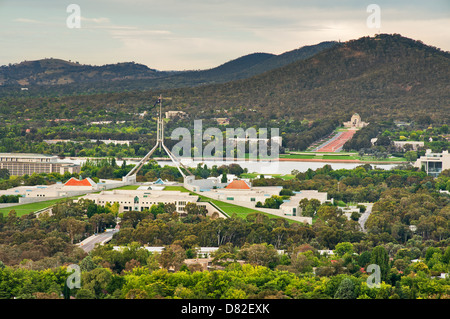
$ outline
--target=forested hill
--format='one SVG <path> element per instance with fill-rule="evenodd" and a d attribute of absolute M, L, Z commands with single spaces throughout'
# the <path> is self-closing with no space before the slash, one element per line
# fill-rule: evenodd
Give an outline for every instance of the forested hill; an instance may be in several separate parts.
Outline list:
<path fill-rule="evenodd" d="M 0 67 L 0 96 L 11 96 L 17 95 L 22 87 L 28 87 L 27 95 L 53 95 L 76 94 L 107 92 L 117 92 L 129 90 L 166 89 L 172 88 L 191 87 L 208 84 L 223 83 L 234 80 L 248 78 L 291 63 L 297 61 L 308 58 L 317 53 L 334 46 L 337 42 L 330 41 L 303 47 L 277 55 L 266 53 L 252 53 L 227 62 L 217 67 L 205 70 L 177 71 L 159 71 L 134 62 L 113 64 L 98 66 L 84 65 L 58 59 L 46 59 L 34 61 L 27 61 L 17 64 Z"/>
<path fill-rule="evenodd" d="M 17 64 L 0 67 L 0 86 L 11 85 L 19 85 L 25 87 L 37 85 L 57 85 L 77 83 L 90 83 L 102 81 L 123 80 L 161 77 L 169 74 L 169 72 L 161 72 L 133 62 L 112 64 L 100 66 L 83 65 L 76 62 L 67 61 L 59 59 L 50 58 L 33 61 L 25 61 Z"/>
<path fill-rule="evenodd" d="M 256 75 L 287 65 L 294 62 L 306 59 L 322 51 L 330 48 L 338 43 L 331 40 L 314 45 L 308 46 L 304 46 L 300 48 L 277 55 L 265 53 L 258 53 L 250 54 L 228 62 L 218 67 L 207 70 L 183 72 L 175 75 L 174 78 L 182 78 L 192 85 L 186 85 L 191 86 L 196 83 L 206 84 L 207 83 L 222 83 L 234 80 L 249 78 Z"/>
<path fill-rule="evenodd" d="M 305 60 L 298 61 L 251 78 L 218 85 L 168 91 L 163 94 L 171 97 L 172 108 L 178 106 L 200 118 L 217 110 L 228 110 L 228 114 L 244 122 L 255 123 L 271 120 L 282 121 L 309 119 L 335 118 L 350 117 L 354 112 L 358 112 L 364 120 L 398 119 L 413 120 L 418 116 L 428 115 L 436 122 L 449 123 L 450 107 L 450 53 L 398 35 L 381 34 L 374 37 L 365 37 L 334 46 Z"/>
<path fill-rule="evenodd" d="M 365 37 L 336 45 L 313 56 L 250 78 L 219 84 L 174 89 L 139 91 L 67 96 L 56 98 L 9 98 L 1 101 L 0 112 L 4 118 L 14 120 L 21 111 L 28 110 L 22 114 L 28 118 L 52 117 L 63 113 L 65 118 L 77 119 L 79 112 L 88 112 L 91 118 L 106 111 L 117 120 L 125 112 L 142 112 L 160 93 L 164 96 L 164 110 L 183 110 L 189 114 L 191 119 L 210 119 L 220 117 L 230 117 L 233 127 L 258 125 L 262 127 L 304 120 L 328 120 L 339 121 L 348 120 L 354 112 L 358 112 L 365 121 L 378 121 L 386 119 L 414 120 L 419 116 L 427 115 L 436 123 L 449 123 L 450 105 L 450 53 L 398 35 L 381 34 L 374 37 Z"/>

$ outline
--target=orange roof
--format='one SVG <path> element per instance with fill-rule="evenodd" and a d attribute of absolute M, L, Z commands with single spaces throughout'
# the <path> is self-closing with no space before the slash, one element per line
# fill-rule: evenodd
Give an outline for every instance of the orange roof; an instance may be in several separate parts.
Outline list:
<path fill-rule="evenodd" d="M 224 188 L 229 189 L 251 189 L 250 187 L 245 181 L 241 180 L 234 180 Z"/>
<path fill-rule="evenodd" d="M 92 186 L 91 182 L 86 178 L 82 180 L 79 180 L 73 177 L 67 181 L 64 185 L 67 186 Z"/>

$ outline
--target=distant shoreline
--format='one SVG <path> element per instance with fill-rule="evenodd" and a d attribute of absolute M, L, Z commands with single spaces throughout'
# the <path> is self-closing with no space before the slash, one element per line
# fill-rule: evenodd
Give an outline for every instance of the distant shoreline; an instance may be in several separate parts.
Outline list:
<path fill-rule="evenodd" d="M 275 162 L 279 161 L 280 162 L 314 162 L 337 163 L 350 163 L 373 164 L 399 164 L 408 163 L 405 161 L 363 161 L 355 159 L 351 160 L 352 159 L 321 159 L 317 158 L 313 159 L 289 158 L 278 158 L 278 160 L 256 160 L 263 162 Z M 217 160 L 216 158 L 193 158 L 193 161 L 206 161 Z M 155 158 L 155 160 L 160 161 L 171 161 L 170 158 Z M 250 162 L 250 159 L 233 159 L 237 162 L 239 161 Z M 227 161 L 227 159 L 223 159 L 222 161 Z M 228 161 L 231 162 L 233 161 Z"/>
<path fill-rule="evenodd" d="M 259 162 L 313 162 L 336 163 L 345 163 L 376 164 L 401 164 L 408 163 L 405 161 L 375 161 L 377 160 L 369 161 L 363 161 L 356 159 L 333 159 L 311 158 L 306 158 L 304 159 L 300 158 L 279 158 L 276 160 L 269 159 L 267 160 L 256 160 Z M 247 158 L 237 159 L 231 160 L 226 158 L 218 160 L 217 158 L 189 158 L 193 161 L 220 161 L 232 163 L 233 162 L 247 162 L 256 161 L 252 159 L 251 161 Z M 70 157 L 66 157 L 66 159 L 78 160 L 97 159 L 106 159 L 110 157 L 96 158 L 85 158 L 87 157 L 80 158 Z M 155 157 L 154 160 L 159 161 L 164 161 L 171 162 L 171 159 L 167 157 Z M 139 162 L 143 158 L 124 158 L 121 160 L 130 161 L 135 161 Z"/>
<path fill-rule="evenodd" d="M 408 163 L 404 161 L 370 161 L 352 160 L 346 159 L 348 160 L 342 159 L 299 159 L 291 158 L 293 159 L 285 158 L 279 158 L 279 161 L 288 161 L 309 162 L 321 162 L 342 163 L 351 163 L 372 164 L 399 164 Z"/>

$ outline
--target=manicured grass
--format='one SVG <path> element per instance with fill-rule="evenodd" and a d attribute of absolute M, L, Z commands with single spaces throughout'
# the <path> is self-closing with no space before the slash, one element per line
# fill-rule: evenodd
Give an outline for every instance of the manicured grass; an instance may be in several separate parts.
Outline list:
<path fill-rule="evenodd" d="M 290 180 L 295 178 L 295 175 L 289 174 L 272 174 L 273 177 L 282 178 L 280 179 L 286 180 Z"/>
<path fill-rule="evenodd" d="M 235 213 L 238 217 L 245 218 L 248 214 L 252 213 L 257 212 L 264 214 L 271 218 L 280 218 L 279 216 L 273 215 L 253 209 L 221 201 L 210 198 L 197 193 L 191 192 L 193 195 L 199 196 L 199 202 L 210 202 L 214 204 L 223 211 L 230 216 Z M 164 190 L 173 191 L 173 190 L 185 192 L 190 192 L 190 191 L 182 186 L 166 186 Z"/>
<path fill-rule="evenodd" d="M 362 158 L 358 155 L 353 153 L 353 154 L 344 153 L 344 154 L 337 153 L 335 154 L 322 154 L 318 153 L 314 154 L 296 154 L 293 153 L 289 154 L 281 154 L 279 158 L 294 159 L 312 159 L 335 160 L 351 160 L 372 161 L 377 161 L 384 162 L 382 161 L 390 162 L 388 161 L 403 162 L 407 160 L 402 157 L 391 157 L 384 159 L 377 158 L 372 156 L 363 156 Z"/>
<path fill-rule="evenodd" d="M 119 188 L 114 188 L 114 190 L 135 190 L 141 185 L 125 185 L 127 186 L 117 187 Z"/>
<path fill-rule="evenodd" d="M 251 213 L 258 212 L 268 216 L 268 217 L 273 218 L 279 218 L 279 216 L 273 215 L 253 209 L 221 201 L 209 198 L 199 194 L 195 194 L 200 197 L 200 201 L 207 202 L 211 202 L 213 203 L 227 214 L 230 216 L 234 214 L 235 214 L 239 217 L 244 218 L 246 218 L 247 215 Z"/>
<path fill-rule="evenodd" d="M 311 154 L 312 155 L 300 154 L 280 154 L 279 157 L 280 158 L 301 159 L 312 159 L 316 157 L 315 155 Z"/>
<path fill-rule="evenodd" d="M 191 192 L 182 186 L 178 186 L 168 185 L 170 186 L 165 186 L 164 190 L 171 191 L 176 191 L 187 192 Z"/>
<path fill-rule="evenodd" d="M 17 216 L 20 216 L 35 212 L 53 205 L 57 203 L 58 202 L 68 199 L 74 199 L 79 197 L 81 196 L 75 196 L 75 197 L 56 199 L 51 200 L 25 204 L 14 206 L 2 208 L 0 208 L 0 213 L 1 213 L 5 216 L 7 216 L 10 211 L 13 210 L 16 212 Z"/>
<path fill-rule="evenodd" d="M 283 218 L 283 217 L 271 214 L 254 209 L 241 206 L 225 202 L 209 198 L 199 194 L 193 193 L 199 197 L 199 202 L 210 202 L 214 204 L 218 207 L 228 215 L 231 216 L 234 214 L 241 218 L 246 218 L 249 214 L 257 212 L 265 215 L 270 218 Z M 290 223 L 299 223 L 297 221 L 285 218 Z"/>
<path fill-rule="evenodd" d="M 242 178 L 249 179 L 253 179 L 258 177 L 262 174 L 252 173 L 243 173 L 239 176 Z"/>
<path fill-rule="evenodd" d="M 289 180 L 295 178 L 295 176 L 290 174 L 267 174 L 249 173 L 244 173 L 240 175 L 241 178 L 250 179 L 260 178 L 260 175 L 268 175 L 286 180 Z"/>

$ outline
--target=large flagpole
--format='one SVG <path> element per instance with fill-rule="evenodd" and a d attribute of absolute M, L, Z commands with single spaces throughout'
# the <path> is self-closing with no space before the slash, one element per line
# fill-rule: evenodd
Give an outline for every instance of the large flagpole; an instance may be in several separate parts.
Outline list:
<path fill-rule="evenodd" d="M 127 177 L 134 175 L 137 175 L 138 172 L 146 162 L 147 162 L 158 146 L 161 153 L 161 148 L 163 148 L 165 152 L 169 155 L 169 157 L 176 166 L 179 171 L 184 178 L 186 177 L 185 173 L 181 170 L 180 166 L 184 168 L 191 176 L 193 175 L 189 169 L 184 165 L 181 162 L 164 144 L 164 127 L 162 115 L 162 94 L 157 101 L 160 107 L 159 111 L 159 115 L 157 119 L 157 134 L 156 143 L 154 147 L 144 157 L 126 176 Z"/>

